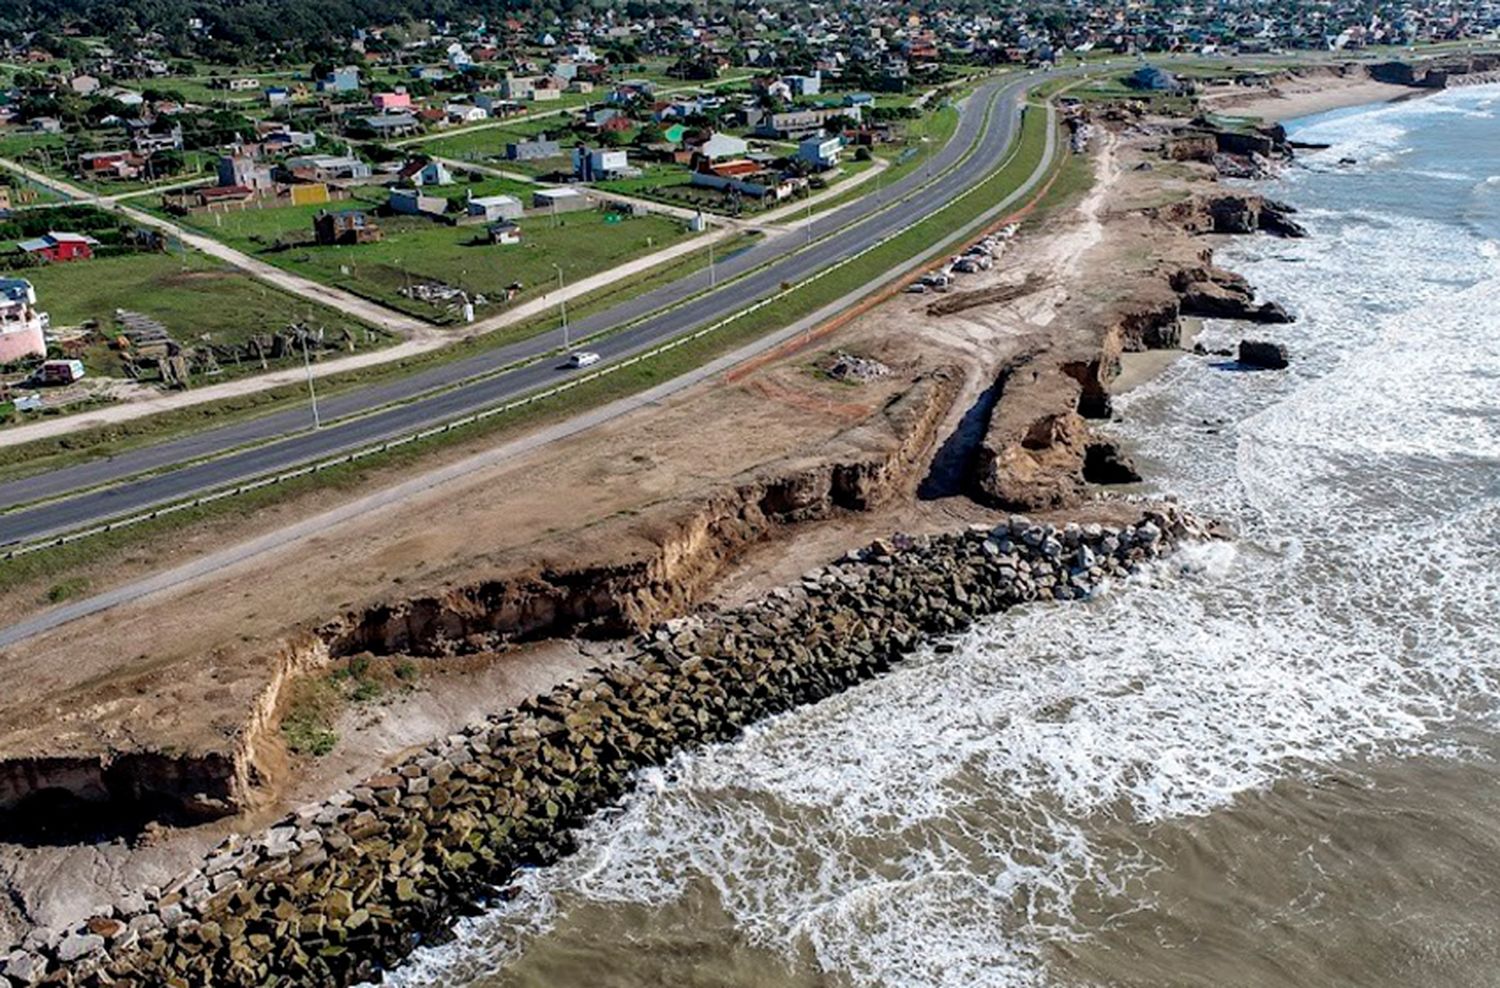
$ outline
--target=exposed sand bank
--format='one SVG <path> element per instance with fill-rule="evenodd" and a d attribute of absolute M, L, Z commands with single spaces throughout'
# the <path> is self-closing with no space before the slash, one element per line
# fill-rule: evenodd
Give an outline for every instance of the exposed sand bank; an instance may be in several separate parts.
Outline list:
<path fill-rule="evenodd" d="M 1427 91 L 1376 81 L 1361 73 L 1341 74 L 1322 72 L 1316 74 L 1280 76 L 1266 88 L 1233 87 L 1211 90 L 1202 95 L 1202 105 L 1212 112 L 1233 116 L 1258 118 L 1270 124 L 1333 110 L 1367 104 L 1390 102 L 1417 97 Z"/>

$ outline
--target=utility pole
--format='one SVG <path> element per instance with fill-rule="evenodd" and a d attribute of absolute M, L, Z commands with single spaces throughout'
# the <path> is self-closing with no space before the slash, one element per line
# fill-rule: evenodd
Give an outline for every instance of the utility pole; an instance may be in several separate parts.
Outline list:
<path fill-rule="evenodd" d="M 806 222 L 807 240 L 809 246 L 813 241 L 812 201 L 810 190 L 806 202 L 806 214 L 807 218 Z"/>
<path fill-rule="evenodd" d="M 559 282 L 560 302 L 564 350 L 570 350 L 569 335 L 569 328 L 566 309 L 566 303 L 564 279 L 563 271 L 559 265 L 554 262 L 553 267 L 557 270 Z"/>
<path fill-rule="evenodd" d="M 314 425 L 314 429 L 319 430 L 321 426 L 317 403 L 313 376 L 311 372 L 308 344 L 308 332 L 304 324 L 302 331 L 302 339 L 305 369 L 309 391 Z"/>

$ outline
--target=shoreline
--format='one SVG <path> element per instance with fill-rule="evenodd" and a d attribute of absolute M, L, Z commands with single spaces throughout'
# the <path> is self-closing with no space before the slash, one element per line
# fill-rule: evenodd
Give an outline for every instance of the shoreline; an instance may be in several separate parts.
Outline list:
<path fill-rule="evenodd" d="M 1336 110 L 1368 105 L 1399 102 L 1424 97 L 1438 90 L 1426 90 L 1369 80 L 1356 83 L 1247 97 L 1224 102 L 1213 107 L 1214 112 L 1231 116 L 1258 117 L 1267 124 L 1283 124 L 1292 120 Z"/>
<path fill-rule="evenodd" d="M 421 943 L 442 940 L 455 917 L 483 902 L 521 866 L 546 863 L 571 849 L 570 831 L 625 790 L 639 768 L 664 762 L 683 748 L 727 741 L 764 716 L 827 697 L 882 672 L 931 640 L 962 631 L 977 619 L 1032 601 L 1084 600 L 1111 583 L 1139 573 L 1184 541 L 1214 538 L 1214 532 L 1167 503 L 1123 527 L 1036 524 L 1024 516 L 943 536 L 882 540 L 805 575 L 801 582 L 736 609 L 666 622 L 636 640 L 634 653 L 418 752 L 383 774 L 286 817 L 256 840 L 227 839 L 203 864 L 151 896 L 6 958 L 5 973 L 52 984 L 81 986 L 115 983 L 259 985 L 278 978 L 343 987 L 374 978 Z"/>

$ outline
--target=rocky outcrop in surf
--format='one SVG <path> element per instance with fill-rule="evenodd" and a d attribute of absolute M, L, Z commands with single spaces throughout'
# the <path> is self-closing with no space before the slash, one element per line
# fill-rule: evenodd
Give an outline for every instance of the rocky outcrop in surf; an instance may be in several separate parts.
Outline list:
<path fill-rule="evenodd" d="M 1284 307 L 1274 302 L 1256 302 L 1254 292 L 1245 277 L 1211 264 L 1180 269 L 1170 276 L 1169 282 L 1180 297 L 1180 314 L 1190 316 L 1267 323 L 1286 323 L 1294 320 Z"/>
<path fill-rule="evenodd" d="M 1165 207 L 1155 207 L 1145 210 L 1147 215 L 1195 233 L 1242 234 L 1261 232 L 1288 238 L 1299 238 L 1307 235 L 1306 229 L 1290 217 L 1297 211 L 1293 207 L 1257 194 L 1226 193 L 1214 195 L 1196 196 Z"/>
<path fill-rule="evenodd" d="M 1023 517 L 946 536 L 881 540 L 745 607 L 666 622 L 638 639 L 631 659 L 585 675 L 429 747 L 389 770 L 284 819 L 254 839 L 229 839 L 208 858 L 136 904 L 56 934 L 38 933 L 0 961 L 0 981 L 13 985 L 163 988 L 348 985 L 373 978 L 421 943 L 445 936 L 454 917 L 491 896 L 518 868 L 550 861 L 571 849 L 569 830 L 628 789 L 636 771 L 692 746 L 728 740 L 760 718 L 823 698 L 886 670 L 931 637 L 960 631 L 979 618 L 1025 602 L 1080 600 L 1158 560 L 1180 542 L 1210 533 L 1169 504 L 1124 527 L 1035 524 Z"/>

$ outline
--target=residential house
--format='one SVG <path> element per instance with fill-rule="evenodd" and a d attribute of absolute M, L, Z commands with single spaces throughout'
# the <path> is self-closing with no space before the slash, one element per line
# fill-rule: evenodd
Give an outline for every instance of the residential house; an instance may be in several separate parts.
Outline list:
<path fill-rule="evenodd" d="M 287 104 L 291 98 L 290 92 L 286 87 L 278 86 L 272 86 L 263 90 L 262 95 L 267 105 L 273 108 Z"/>
<path fill-rule="evenodd" d="M 858 122 L 862 119 L 862 111 L 857 107 L 836 107 L 831 108 L 799 110 L 770 114 L 760 122 L 756 131 L 763 136 L 798 140 L 821 133 L 830 119 L 842 116 Z"/>
<path fill-rule="evenodd" d="M 221 187 L 244 187 L 254 191 L 264 191 L 274 188 L 273 168 L 268 164 L 262 163 L 250 154 L 239 153 L 220 156 L 217 165 L 217 184 Z"/>
<path fill-rule="evenodd" d="M 46 358 L 46 332 L 50 325 L 48 314 L 37 309 L 37 296 L 31 282 L 18 278 L 0 277 L 0 365 L 32 358 Z"/>
<path fill-rule="evenodd" d="M 126 180 L 138 178 L 141 174 L 146 160 L 133 151 L 125 150 L 117 151 L 90 152 L 79 155 L 78 160 L 80 174 L 85 178 Z"/>
<path fill-rule="evenodd" d="M 837 167 L 843 145 L 840 136 L 819 136 L 805 138 L 800 143 L 795 158 L 819 170 L 826 170 Z"/>
<path fill-rule="evenodd" d="M 744 157 L 748 152 L 748 143 L 742 139 L 725 133 L 713 133 L 694 149 L 700 157 L 711 162 L 726 159 Z"/>
<path fill-rule="evenodd" d="M 410 110 L 412 106 L 412 96 L 403 88 L 399 87 L 393 91 L 376 93 L 371 97 L 372 108 L 378 113 L 386 114 L 404 110 Z"/>
<path fill-rule="evenodd" d="M 740 159 L 715 164 L 704 163 L 693 173 L 691 183 L 696 186 L 734 192 L 757 199 L 770 198 L 779 201 L 789 197 L 806 184 L 806 179 L 791 178 L 759 162 L 746 159 Z"/>
<path fill-rule="evenodd" d="M 379 138 L 385 139 L 413 134 L 420 130 L 420 123 L 414 115 L 402 112 L 363 117 L 360 123 Z"/>
<path fill-rule="evenodd" d="M 565 89 L 566 83 L 552 76 L 545 76 L 538 79 L 531 92 L 531 99 L 536 102 L 559 101 Z"/>
<path fill-rule="evenodd" d="M 360 73 L 358 68 L 354 66 L 346 66 L 332 70 L 317 82 L 317 92 L 338 94 L 356 92 L 360 89 Z"/>
<path fill-rule="evenodd" d="M 362 210 L 345 210 L 334 212 L 323 210 L 314 219 L 314 231 L 316 243 L 323 246 L 351 245 L 378 242 L 384 236 L 377 223 Z"/>
<path fill-rule="evenodd" d="M 153 153 L 164 150 L 182 150 L 184 146 L 181 123 L 169 123 L 159 119 L 151 122 L 127 121 L 127 130 L 132 132 L 132 143 L 137 152 L 148 156 Z"/>
<path fill-rule="evenodd" d="M 30 255 L 43 257 L 50 262 L 67 262 L 77 260 L 85 260 L 93 257 L 94 249 L 100 243 L 93 238 L 82 234 L 54 231 L 37 238 L 20 242 L 17 246 L 19 250 Z"/>
<path fill-rule="evenodd" d="M 369 179 L 372 173 L 369 165 L 355 157 L 318 154 L 287 158 L 282 167 L 293 178 L 308 181 L 333 182 L 345 181 L 361 181 Z"/>
<path fill-rule="evenodd" d="M 493 245 L 514 245 L 522 243 L 522 231 L 518 224 L 508 219 L 490 224 L 487 228 L 488 241 Z"/>
<path fill-rule="evenodd" d="M 402 215 L 424 216 L 430 218 L 442 218 L 447 211 L 448 201 L 442 197 L 425 195 L 417 188 L 393 188 L 390 192 L 387 205 L 391 212 Z"/>
<path fill-rule="evenodd" d="M 547 188 L 533 191 L 533 208 L 558 213 L 586 209 L 590 207 L 590 202 L 583 192 L 574 188 Z"/>
<path fill-rule="evenodd" d="M 120 87 L 112 87 L 103 94 L 127 107 L 138 107 L 144 105 L 145 99 L 142 93 Z"/>
<path fill-rule="evenodd" d="M 525 107 L 518 101 L 502 97 L 491 93 L 481 93 L 474 96 L 472 103 L 485 111 L 491 117 L 502 117 L 522 111 Z"/>
<path fill-rule="evenodd" d="M 536 77 L 526 76 L 517 76 L 507 73 L 500 83 L 500 92 L 505 99 L 521 101 L 531 100 L 534 95 L 537 81 Z"/>
<path fill-rule="evenodd" d="M 312 132 L 284 130 L 271 133 L 264 138 L 263 143 L 268 153 L 276 154 L 289 152 L 293 149 L 302 150 L 309 150 L 317 146 L 317 135 Z"/>
<path fill-rule="evenodd" d="M 631 170 L 628 161 L 628 152 L 620 149 L 590 149 L 580 145 L 573 151 L 573 164 L 575 176 L 582 181 L 600 181 L 621 177 Z"/>
<path fill-rule="evenodd" d="M 524 207 L 521 201 L 513 196 L 499 195 L 477 197 L 470 195 L 465 202 L 466 214 L 470 217 L 478 217 L 487 222 L 519 219 L 523 215 Z"/>
<path fill-rule="evenodd" d="M 95 76 L 87 74 L 78 74 L 68 80 L 68 85 L 72 92 L 81 96 L 91 96 L 101 88 L 101 81 Z"/>
<path fill-rule="evenodd" d="M 505 159 L 512 161 L 531 161 L 562 156 L 559 141 L 547 139 L 545 135 L 541 135 L 535 139 L 507 143 L 505 149 Z"/>
<path fill-rule="evenodd" d="M 452 185 L 454 181 L 452 173 L 441 161 L 417 159 L 406 163 L 397 174 L 397 181 L 417 187 Z"/>
<path fill-rule="evenodd" d="M 443 107 L 446 119 L 455 123 L 469 123 L 481 121 L 487 119 L 489 115 L 485 109 L 477 105 L 468 103 L 450 102 Z"/>
<path fill-rule="evenodd" d="M 809 97 L 819 95 L 821 91 L 821 74 L 815 73 L 811 75 L 787 75 L 782 80 L 789 89 L 793 97 Z"/>

